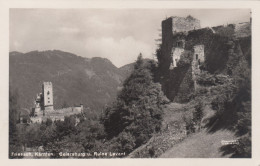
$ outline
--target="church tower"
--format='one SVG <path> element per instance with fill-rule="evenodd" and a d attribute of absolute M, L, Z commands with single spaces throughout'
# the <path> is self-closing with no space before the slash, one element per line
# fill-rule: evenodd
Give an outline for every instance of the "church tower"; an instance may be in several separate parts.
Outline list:
<path fill-rule="evenodd" d="M 53 107 L 53 90 L 52 83 L 50 82 L 44 82 L 42 86 L 43 103 L 44 109 L 45 110 L 51 110 L 55 109 Z"/>

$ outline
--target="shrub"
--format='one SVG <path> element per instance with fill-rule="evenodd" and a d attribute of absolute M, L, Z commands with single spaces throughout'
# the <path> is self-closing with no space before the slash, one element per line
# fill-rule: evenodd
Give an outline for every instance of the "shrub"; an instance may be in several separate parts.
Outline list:
<path fill-rule="evenodd" d="M 204 107 L 202 102 L 201 101 L 195 106 L 195 110 L 193 112 L 193 120 L 196 124 L 198 127 L 200 131 L 201 128 L 201 121 L 203 117 L 203 107 Z"/>

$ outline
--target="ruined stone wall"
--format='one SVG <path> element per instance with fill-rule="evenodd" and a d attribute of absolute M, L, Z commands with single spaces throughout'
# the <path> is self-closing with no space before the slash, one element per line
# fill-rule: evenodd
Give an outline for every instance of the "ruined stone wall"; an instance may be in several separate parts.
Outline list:
<path fill-rule="evenodd" d="M 76 114 L 80 114 L 82 112 L 81 107 L 70 107 L 61 109 L 53 110 L 46 110 L 45 113 L 47 115 L 54 115 L 52 116 L 57 115 L 68 116 Z"/>
<path fill-rule="evenodd" d="M 172 29 L 173 33 L 180 32 L 185 32 L 197 29 L 198 29 L 202 28 L 200 26 L 200 22 L 199 20 L 194 18 L 190 16 L 185 17 L 187 18 L 179 17 L 171 17 L 172 21 L 172 27 L 173 27 Z"/>
<path fill-rule="evenodd" d="M 157 73 L 157 77 L 159 81 L 162 85 L 162 88 L 166 95 L 170 100 L 174 100 L 180 102 L 185 102 L 189 100 L 194 89 L 194 83 L 192 79 L 192 73 L 191 62 L 192 55 L 189 53 L 192 51 L 193 47 L 186 49 L 186 44 L 188 31 L 200 28 L 200 24 L 199 20 L 189 17 L 184 18 L 178 17 L 172 17 L 167 19 L 162 22 L 162 40 L 161 53 L 161 57 L 158 57 L 159 64 L 159 72 Z M 190 58 L 180 58 L 183 57 L 187 56 Z"/>
<path fill-rule="evenodd" d="M 43 116 L 43 112 L 34 117 L 31 117 L 32 124 L 33 123 L 41 123 L 42 121 L 46 121 L 48 117 L 49 118 L 53 120 L 51 121 L 59 120 L 64 121 L 65 116 L 69 116 L 74 115 L 81 114 L 83 110 L 82 111 L 83 107 L 81 106 L 77 106 L 79 107 L 70 107 L 61 109 L 53 110 L 44 110 L 44 114 Z"/>
<path fill-rule="evenodd" d="M 45 117 L 48 118 L 52 120 L 53 121 L 64 121 L 65 117 L 66 116 L 58 115 L 49 115 Z"/>
<path fill-rule="evenodd" d="M 173 18 L 171 17 L 163 21 L 162 22 L 162 40 L 161 51 L 161 55 L 162 56 L 158 57 L 159 64 L 160 63 L 162 64 L 159 66 L 161 71 L 167 72 L 171 64 L 173 59 L 172 55 L 174 50 L 173 48 L 184 48 L 185 46 L 185 33 L 181 33 L 180 31 L 177 36 L 174 32 L 173 34 L 173 29 L 175 25 L 173 25 Z"/>
<path fill-rule="evenodd" d="M 226 68 L 226 64 L 228 60 L 229 54 L 229 47 L 228 43 L 232 34 L 228 34 L 228 36 L 225 36 L 225 27 L 222 27 L 214 33 L 210 28 L 205 28 L 194 31 L 190 31 L 186 37 L 186 48 L 184 49 L 191 50 L 197 45 L 204 45 L 204 60 L 206 68 L 207 71 L 213 74 L 214 73 L 225 73 Z M 230 31 L 230 27 L 227 27 L 226 31 Z M 198 54 L 200 52 L 199 50 L 201 49 L 197 49 Z M 221 34 L 218 34 L 220 30 Z"/>
<path fill-rule="evenodd" d="M 211 73 L 226 73 L 226 65 L 230 53 L 229 52 L 230 49 L 227 43 L 234 34 L 234 28 L 232 25 L 226 26 L 221 26 L 210 28 L 197 29 L 189 31 L 185 33 L 181 32 L 174 32 L 169 30 L 174 29 L 172 18 L 168 19 L 163 21 L 162 24 L 162 32 L 163 36 L 162 45 L 162 56 L 158 57 L 159 65 L 159 70 L 157 73 L 157 77 L 159 81 L 162 85 L 162 88 L 167 97 L 171 100 L 179 102 L 186 102 L 191 98 L 192 94 L 196 88 L 196 74 L 199 74 L 199 66 L 204 62 L 207 70 Z M 173 60 L 185 55 L 185 52 L 191 52 L 193 60 L 189 62 L 183 62 L 187 65 L 178 66 L 179 61 L 171 71 L 170 63 L 175 61 Z M 179 45 L 179 51 L 174 51 L 171 55 L 171 50 L 175 50 Z M 188 28 L 184 26 L 183 31 Z M 180 49 L 184 46 L 183 51 Z M 179 44 L 181 40 L 183 44 Z M 182 25 L 179 28 L 183 27 Z"/>
<path fill-rule="evenodd" d="M 180 59 L 181 55 L 184 51 L 184 49 L 182 48 L 181 48 L 176 47 L 172 48 L 172 55 L 171 56 L 172 60 L 172 64 L 170 68 L 173 69 L 175 67 L 177 67 L 177 64 Z"/>
<path fill-rule="evenodd" d="M 195 45 L 194 48 L 194 55 L 193 59 L 201 63 L 203 63 L 205 59 L 204 56 L 205 56 L 204 53 L 204 45 Z"/>
<path fill-rule="evenodd" d="M 246 37 L 251 36 L 251 23 L 249 22 L 242 22 L 244 23 L 239 23 L 235 25 L 235 36 L 238 37 Z"/>
<path fill-rule="evenodd" d="M 233 37 L 235 33 L 235 24 L 227 24 L 229 25 L 225 25 L 213 27 L 212 28 L 215 32 L 216 33 L 221 36 L 229 37 Z"/>
<path fill-rule="evenodd" d="M 198 20 L 191 17 L 182 18 L 178 17 L 170 17 L 162 22 L 162 42 L 160 56 L 158 56 L 158 70 L 155 75 L 156 80 L 162 84 L 162 89 L 168 98 L 173 101 L 182 102 L 187 102 L 196 88 L 196 77 L 200 72 L 200 67 L 212 74 L 229 74 L 229 67 L 232 66 L 234 59 L 234 54 L 238 54 L 235 48 L 240 47 L 247 61 L 251 66 L 251 25 L 247 23 L 242 23 L 239 25 L 232 24 L 219 26 L 208 28 L 200 28 Z M 186 56 L 188 52 L 192 52 L 192 61 L 187 60 L 181 60 L 182 56 Z M 177 58 L 177 63 L 174 62 Z"/>
<path fill-rule="evenodd" d="M 162 21 L 162 39 L 161 52 L 161 56 L 159 57 L 158 58 L 159 63 L 161 63 L 160 67 L 162 68 L 160 69 L 166 72 L 169 68 L 171 63 L 171 54 L 174 40 L 172 30 L 172 19 L 165 19 L 167 20 Z"/>

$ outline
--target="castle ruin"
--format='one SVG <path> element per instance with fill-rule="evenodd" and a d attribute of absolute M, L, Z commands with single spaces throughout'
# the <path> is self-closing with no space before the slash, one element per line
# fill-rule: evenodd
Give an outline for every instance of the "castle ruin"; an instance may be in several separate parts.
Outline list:
<path fill-rule="evenodd" d="M 183 17 L 170 17 L 163 20 L 161 25 L 162 29 L 162 42 L 160 46 L 160 53 L 157 58 L 158 58 L 159 69 L 156 78 L 162 85 L 162 89 L 168 98 L 177 102 L 188 102 L 192 94 L 197 88 L 196 77 L 201 71 L 201 67 L 207 67 L 207 71 L 211 73 L 220 72 L 226 72 L 225 66 L 230 55 L 234 53 L 235 46 L 239 44 L 237 39 L 240 37 L 247 37 L 251 35 L 251 32 L 246 30 L 252 25 L 249 22 L 241 24 L 230 24 L 221 26 L 201 28 L 199 20 L 191 16 Z"/>
<path fill-rule="evenodd" d="M 47 118 L 51 119 L 52 121 L 61 120 L 59 121 L 64 121 L 65 116 L 80 114 L 83 112 L 83 105 L 81 104 L 78 106 L 71 107 L 59 109 L 54 109 L 53 87 L 51 82 L 43 82 L 42 87 L 42 92 L 36 95 L 35 101 L 34 102 L 34 106 L 32 109 L 32 115 L 30 118 L 32 123 L 40 123 L 47 120 Z"/>
<path fill-rule="evenodd" d="M 42 113 L 45 114 L 45 111 L 48 110 L 52 110 L 54 109 L 53 104 L 53 87 L 51 82 L 43 82 L 42 87 L 42 92 L 38 94 L 37 94 L 36 98 L 34 102 L 34 106 L 33 111 L 34 109 L 34 115 L 38 115 Z"/>

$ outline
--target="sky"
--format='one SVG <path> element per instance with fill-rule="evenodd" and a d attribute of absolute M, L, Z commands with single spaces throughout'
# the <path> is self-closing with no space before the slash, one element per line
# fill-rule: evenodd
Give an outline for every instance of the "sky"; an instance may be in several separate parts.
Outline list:
<path fill-rule="evenodd" d="M 154 54 L 157 46 L 155 39 L 158 39 L 161 32 L 161 21 L 167 17 L 174 16 L 186 17 L 190 15 L 200 20 L 201 27 L 207 27 L 220 25 L 224 25 L 230 23 L 246 22 L 250 20 L 250 9 L 10 9 L 9 30 L 10 39 L 9 44 L 10 51 L 17 51 L 25 53 L 36 50 L 40 51 L 47 50 L 60 50 L 73 53 L 79 56 L 90 58 L 93 57 L 101 57 L 109 59 L 115 66 L 119 67 L 134 62 L 139 54 L 142 53 L 143 57 L 155 59 Z"/>

